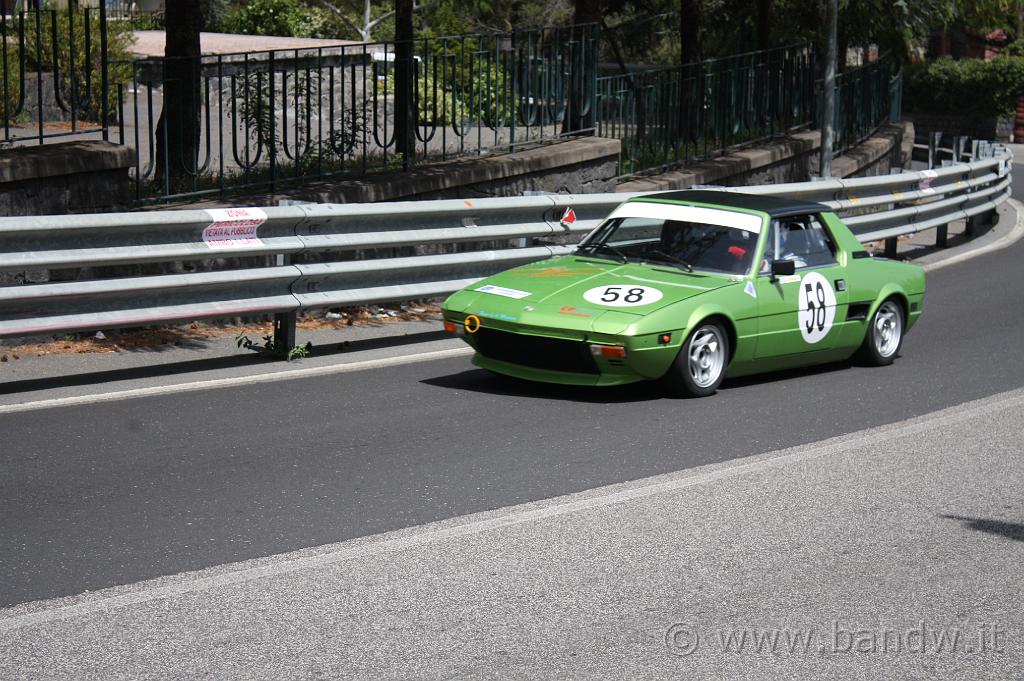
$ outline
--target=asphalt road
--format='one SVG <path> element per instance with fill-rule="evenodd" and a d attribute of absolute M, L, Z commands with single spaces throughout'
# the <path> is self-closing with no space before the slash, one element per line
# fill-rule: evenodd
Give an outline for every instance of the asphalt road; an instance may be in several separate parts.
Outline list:
<path fill-rule="evenodd" d="M 1024 534 L 1019 493 L 1024 480 L 1020 442 L 1024 389 L 823 442 L 414 528 L 0 611 L 0 678 L 105 680 L 117 678 L 302 679 L 681 679 L 1018 679 L 1024 664 L 1024 587 L 1019 574 Z"/>
<path fill-rule="evenodd" d="M 1022 241 L 1012 248 L 937 271 L 929 277 L 925 315 L 906 340 L 902 356 L 892 368 L 868 369 L 844 365 L 729 382 L 714 398 L 695 401 L 669 399 L 647 384 L 600 391 L 536 385 L 509 385 L 473 368 L 464 357 L 346 374 L 0 415 L 3 446 L 0 500 L 0 605 L 56 597 L 349 539 L 761 453 L 897 421 L 1024 386 Z"/>

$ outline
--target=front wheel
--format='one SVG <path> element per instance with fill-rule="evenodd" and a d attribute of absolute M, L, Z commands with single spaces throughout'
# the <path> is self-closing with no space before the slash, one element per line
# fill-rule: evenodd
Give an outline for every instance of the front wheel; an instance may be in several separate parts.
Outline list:
<path fill-rule="evenodd" d="M 724 378 L 725 370 L 729 354 L 728 337 L 722 327 L 714 323 L 703 323 L 691 333 L 683 344 L 675 361 L 666 374 L 664 380 L 669 390 L 676 395 L 690 397 L 705 397 L 715 393 Z"/>
<path fill-rule="evenodd" d="M 872 318 L 864 340 L 857 357 L 862 363 L 871 366 L 883 366 L 891 364 L 897 356 L 902 345 L 904 324 L 904 318 L 902 306 L 895 300 L 890 298 L 883 302 L 879 307 Z"/>

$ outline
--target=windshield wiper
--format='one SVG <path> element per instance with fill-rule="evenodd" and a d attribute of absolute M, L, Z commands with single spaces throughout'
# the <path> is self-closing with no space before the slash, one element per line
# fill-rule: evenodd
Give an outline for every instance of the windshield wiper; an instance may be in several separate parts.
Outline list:
<path fill-rule="evenodd" d="M 666 260 L 679 265 L 688 272 L 693 272 L 693 267 L 689 263 L 682 259 L 659 250 L 653 250 L 648 253 L 661 257 Z"/>
<path fill-rule="evenodd" d="M 577 248 L 577 252 L 583 252 L 587 251 L 596 252 L 600 250 L 608 251 L 617 257 L 622 263 L 628 263 L 628 258 L 622 251 L 615 247 L 605 243 L 595 243 L 593 244 L 586 244 Z"/>

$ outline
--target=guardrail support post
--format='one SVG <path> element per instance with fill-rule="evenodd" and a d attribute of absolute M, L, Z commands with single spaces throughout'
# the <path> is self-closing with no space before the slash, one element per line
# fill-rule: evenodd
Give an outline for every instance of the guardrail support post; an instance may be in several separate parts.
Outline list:
<path fill-rule="evenodd" d="M 897 257 L 897 237 L 891 237 L 886 239 L 885 238 L 884 257 L 894 259 Z"/>
<path fill-rule="evenodd" d="M 281 313 L 275 313 L 273 323 L 273 342 L 276 355 L 282 359 L 286 359 L 291 349 L 296 346 L 296 333 L 297 311 Z M 278 254 L 275 259 L 277 267 L 291 264 L 291 257 L 287 254 Z"/>
<path fill-rule="evenodd" d="M 948 225 L 942 225 L 937 228 L 936 233 L 936 246 L 940 248 L 947 248 L 948 230 Z"/>
<path fill-rule="evenodd" d="M 286 358 L 289 352 L 296 344 L 296 332 L 297 312 L 278 313 L 274 315 L 273 328 L 273 341 L 276 355 L 281 358 Z"/>
<path fill-rule="evenodd" d="M 978 216 L 971 216 L 966 219 L 965 224 L 964 234 L 969 237 L 975 235 L 975 222 Z"/>
<path fill-rule="evenodd" d="M 928 134 L 928 168 L 931 169 L 935 168 L 938 164 L 938 145 L 942 136 L 942 132 L 932 132 Z"/>

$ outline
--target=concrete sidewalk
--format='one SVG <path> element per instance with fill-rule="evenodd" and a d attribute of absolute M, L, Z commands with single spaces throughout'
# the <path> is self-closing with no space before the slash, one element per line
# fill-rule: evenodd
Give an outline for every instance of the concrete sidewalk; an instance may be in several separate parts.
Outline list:
<path fill-rule="evenodd" d="M 1019 491 L 1024 483 L 1019 424 L 1024 418 L 1024 389 L 900 423 L 806 446 L 401 531 L 62 599 L 26 604 L 0 613 L 0 677 L 44 679 L 175 678 L 779 678 L 1011 678 L 1024 668 L 1024 580 L 1019 569 L 1024 527 Z"/>

